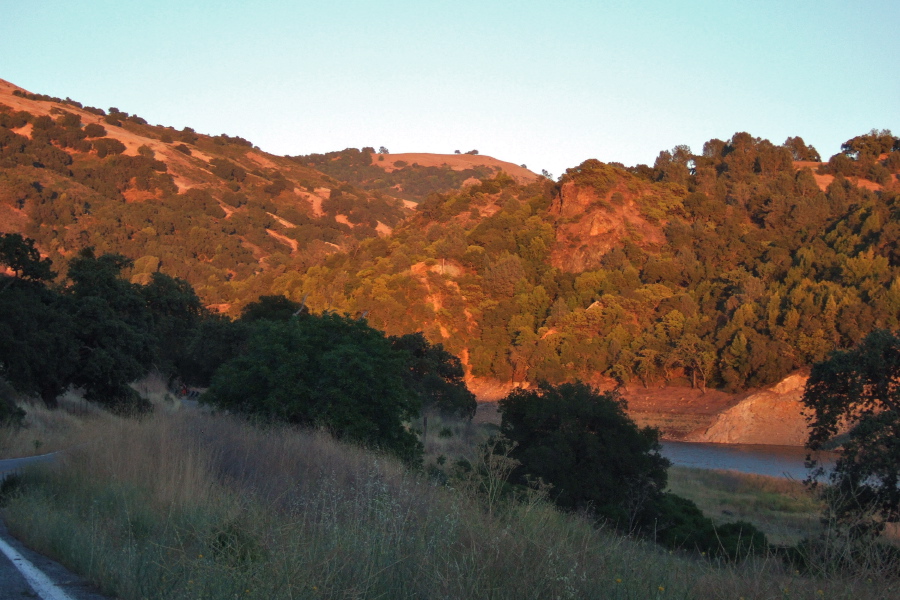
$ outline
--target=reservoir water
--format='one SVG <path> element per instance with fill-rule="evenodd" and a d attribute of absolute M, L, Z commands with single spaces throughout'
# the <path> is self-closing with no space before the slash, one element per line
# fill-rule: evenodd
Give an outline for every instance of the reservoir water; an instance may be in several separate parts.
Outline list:
<path fill-rule="evenodd" d="M 722 469 L 778 477 L 788 478 L 803 481 L 807 476 L 808 470 L 803 465 L 807 453 L 806 448 L 791 446 L 746 445 L 718 444 L 662 441 L 663 455 L 671 461 L 673 465 L 706 469 Z M 822 453 L 820 460 L 828 464 L 833 464 L 835 456 L 831 453 Z"/>

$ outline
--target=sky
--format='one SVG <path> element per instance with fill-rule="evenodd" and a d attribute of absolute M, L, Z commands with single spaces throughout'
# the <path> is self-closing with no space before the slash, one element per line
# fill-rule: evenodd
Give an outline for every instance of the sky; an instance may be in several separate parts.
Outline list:
<path fill-rule="evenodd" d="M 193 128 L 200 133 L 240 135 L 269 153 L 293 155 L 383 145 L 393 153 L 477 151 L 556 176 L 590 158 L 611 162 L 652 164 L 659 152 L 684 143 L 700 154 L 704 141 L 744 131 L 780 145 L 788 136 L 800 136 L 826 158 L 840 150 L 840 143 L 876 128 L 900 132 L 900 3 L 896 0 L 790 0 L 570 1 L 316 0 L 192 1 L 0 0 L 0 77 L 30 91 L 73 99 L 103 109 L 113 106 L 158 124 Z"/>

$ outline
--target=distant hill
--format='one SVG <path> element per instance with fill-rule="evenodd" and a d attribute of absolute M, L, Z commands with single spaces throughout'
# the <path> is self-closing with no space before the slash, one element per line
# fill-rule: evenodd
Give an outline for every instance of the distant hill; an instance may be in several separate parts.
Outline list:
<path fill-rule="evenodd" d="M 374 148 L 349 148 L 343 151 L 293 157 L 297 162 L 316 169 L 369 191 L 379 191 L 414 202 L 420 202 L 433 193 L 444 193 L 461 189 L 464 185 L 476 183 L 481 179 L 491 178 L 501 171 L 511 176 L 519 183 L 528 184 L 541 178 L 524 167 L 479 154 L 448 154 L 409 153 L 401 154 L 375 153 Z"/>

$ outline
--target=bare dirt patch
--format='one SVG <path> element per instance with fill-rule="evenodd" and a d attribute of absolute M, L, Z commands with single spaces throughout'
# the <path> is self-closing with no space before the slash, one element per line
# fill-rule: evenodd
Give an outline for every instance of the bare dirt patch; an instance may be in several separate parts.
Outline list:
<path fill-rule="evenodd" d="M 296 253 L 298 249 L 298 242 L 271 229 L 266 229 L 266 232 L 271 236 L 280 242 L 290 247 L 292 254 Z"/>

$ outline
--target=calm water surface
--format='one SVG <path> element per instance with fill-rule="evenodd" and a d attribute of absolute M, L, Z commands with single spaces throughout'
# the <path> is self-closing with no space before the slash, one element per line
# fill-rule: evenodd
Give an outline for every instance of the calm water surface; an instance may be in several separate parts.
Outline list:
<path fill-rule="evenodd" d="M 807 469 L 803 466 L 807 450 L 801 447 L 787 446 L 717 444 L 663 441 L 663 455 L 672 461 L 673 465 L 707 469 L 724 469 L 769 476 L 791 478 L 802 482 L 807 476 Z M 821 460 L 830 464 L 834 462 L 834 455 L 830 453 L 823 453 Z"/>

